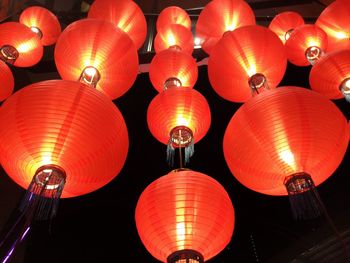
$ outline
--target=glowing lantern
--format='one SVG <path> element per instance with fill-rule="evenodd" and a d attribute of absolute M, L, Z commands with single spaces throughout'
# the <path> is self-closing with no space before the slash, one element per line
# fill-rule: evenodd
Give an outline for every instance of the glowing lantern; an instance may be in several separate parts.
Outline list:
<path fill-rule="evenodd" d="M 252 98 L 240 107 L 229 122 L 224 136 L 223 147 L 225 159 L 230 170 L 237 180 L 249 189 L 268 195 L 285 195 L 289 194 L 292 206 L 299 197 L 312 194 L 314 186 L 319 185 L 332 175 L 341 162 L 347 148 L 349 135 L 347 120 L 337 106 L 324 96 L 308 89 L 296 87 L 280 87 L 266 92 Z M 313 217 L 313 213 L 305 216 L 296 204 L 293 208 L 296 217 Z M 314 214 L 318 214 L 319 210 L 313 206 Z"/>
<path fill-rule="evenodd" d="M 6 99 L 13 93 L 14 87 L 14 78 L 11 70 L 6 63 L 0 60 L 0 78 L 1 82 L 0 95 L 0 101 L 2 101 Z"/>
<path fill-rule="evenodd" d="M 268 87 L 275 88 L 283 78 L 286 69 L 287 63 L 285 48 L 283 44 L 276 34 L 265 27 L 254 25 L 239 28 L 231 32 L 226 33 L 213 49 L 208 60 L 208 73 L 210 82 L 215 91 L 222 97 L 233 102 L 244 102 L 252 97 L 252 90 L 257 93 Z"/>
<path fill-rule="evenodd" d="M 149 75 L 151 82 L 153 86 L 157 91 L 162 92 L 167 81 L 174 79 L 180 82 L 182 87 L 186 87 L 191 88 L 195 85 L 198 75 L 198 68 L 195 59 L 190 55 L 175 48 L 170 48 L 155 54 L 150 64 Z"/>
<path fill-rule="evenodd" d="M 88 12 L 88 18 L 103 19 L 109 21 L 116 26 L 128 34 L 133 41 L 137 49 L 141 47 L 145 40 L 147 32 L 147 25 L 145 17 L 142 11 L 138 5 L 134 1 L 130 0 L 99 0 L 93 2 Z M 103 35 L 108 38 L 108 34 Z"/>
<path fill-rule="evenodd" d="M 315 64 L 318 60 L 323 55 L 327 48 L 328 41 L 327 39 L 327 35 L 322 29 L 315 25 L 305 24 L 294 29 L 289 38 L 285 43 L 287 55 L 288 60 L 293 64 L 299 66 L 307 66 Z"/>
<path fill-rule="evenodd" d="M 108 96 L 113 100 L 123 95 L 133 84 L 136 79 L 138 71 L 138 57 L 137 50 L 134 44 L 127 34 L 107 21 L 94 19 L 84 19 L 71 23 L 61 34 L 56 44 L 54 54 L 56 66 L 59 73 L 63 79 L 80 81 L 94 87 Z"/>
<path fill-rule="evenodd" d="M 155 37 L 154 42 L 154 47 L 156 54 L 170 47 L 176 46 L 180 48 L 184 52 L 189 53 L 187 54 L 192 54 L 194 47 L 194 41 L 193 36 L 191 31 L 185 27 L 179 24 L 172 24 L 168 26 L 160 28 Z"/>
<path fill-rule="evenodd" d="M 350 40 L 349 42 L 350 34 L 350 26 L 349 22 L 350 18 L 350 1 L 341 1 L 337 0 L 332 3 L 324 9 L 317 19 L 315 23 L 316 25 L 325 31 L 328 37 L 328 46 L 327 50 L 330 51 L 338 50 L 346 48 L 350 48 Z"/>
<path fill-rule="evenodd" d="M 158 16 L 156 24 L 157 31 L 164 27 L 167 27 L 172 24 L 179 24 L 185 27 L 190 30 L 191 30 L 191 20 L 187 12 L 183 9 L 177 6 L 170 6 L 163 9 Z"/>
<path fill-rule="evenodd" d="M 234 210 L 231 200 L 224 188 L 214 179 L 204 174 L 189 170 L 175 170 L 151 183 L 143 192 L 140 197 L 137 204 L 135 215 L 136 224 L 139 236 L 147 250 L 156 258 L 162 262 L 175 263 L 186 262 L 201 263 L 215 256 L 222 251 L 231 240 L 234 228 Z"/>
<path fill-rule="evenodd" d="M 20 23 L 16 22 L 7 22 L 0 24 L 0 59 L 4 61 L 19 67 L 29 67 L 34 65 L 38 63 L 41 59 L 43 55 L 43 47 L 37 34 L 32 31 L 26 26 Z"/>
<path fill-rule="evenodd" d="M 208 54 L 210 54 L 212 49 L 215 45 L 222 37 L 225 32 L 234 30 L 237 28 L 248 25 L 255 25 L 256 22 L 254 13 L 251 7 L 243 0 L 212 0 L 206 5 L 200 13 L 196 25 L 196 35 L 202 42 L 202 47 L 204 51 Z"/>
<path fill-rule="evenodd" d="M 285 43 L 294 29 L 299 26 L 304 25 L 305 23 L 303 18 L 299 13 L 291 11 L 286 11 L 280 13 L 273 18 L 269 25 L 269 29 L 276 33 L 279 37 L 283 43 Z"/>
<path fill-rule="evenodd" d="M 33 32 L 37 33 L 43 45 L 46 46 L 54 44 L 57 40 L 61 32 L 61 26 L 56 16 L 52 12 L 45 8 L 38 6 L 32 6 L 23 10 L 19 18 L 19 22 L 25 25 L 30 28 Z"/>

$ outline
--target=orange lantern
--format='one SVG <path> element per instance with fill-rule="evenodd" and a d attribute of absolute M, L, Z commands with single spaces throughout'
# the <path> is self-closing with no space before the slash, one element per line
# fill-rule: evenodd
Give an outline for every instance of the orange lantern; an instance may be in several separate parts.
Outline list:
<path fill-rule="evenodd" d="M 350 18 L 350 1 L 341 1 L 337 0 L 332 3 L 324 9 L 317 19 L 315 23 L 316 25 L 325 31 L 328 37 L 328 46 L 327 50 L 330 51 L 338 50 L 346 48 L 349 49 L 350 47 L 350 40 L 349 42 L 350 34 L 350 26 L 349 22 Z"/>
<path fill-rule="evenodd" d="M 213 49 L 208 60 L 208 74 L 211 85 L 218 94 L 225 99 L 235 102 L 244 102 L 252 97 L 252 90 L 257 93 L 268 87 L 275 88 L 282 79 L 286 70 L 287 60 L 284 46 L 280 39 L 270 30 L 264 27 L 256 25 L 252 25 L 239 28 L 231 32 L 226 33 Z"/>
<path fill-rule="evenodd" d="M 337 106 L 325 97 L 309 89 L 296 87 L 281 87 L 265 92 L 252 98 L 240 107 L 230 121 L 225 132 L 223 144 L 224 156 L 230 170 L 237 180 L 249 189 L 268 195 L 285 195 L 289 194 L 292 205 L 294 200 L 303 195 L 312 194 L 314 185 L 319 185 L 332 175 L 341 162 L 347 149 L 349 135 L 347 120 Z M 296 217 L 308 216 L 302 214 L 297 205 L 293 207 Z M 315 214 L 319 213 L 319 209 L 315 208 Z"/>
<path fill-rule="evenodd" d="M 141 47 L 145 40 L 147 32 L 147 25 L 145 17 L 142 11 L 138 5 L 134 1 L 130 0 L 99 0 L 93 2 L 88 12 L 88 18 L 103 19 L 109 21 L 116 26 L 128 34 L 133 41 L 137 49 Z M 108 38 L 108 33 L 104 36 Z"/>
<path fill-rule="evenodd" d="M 156 54 L 170 47 L 176 46 L 184 52 L 189 53 L 187 54 L 192 54 L 194 47 L 194 41 L 193 36 L 191 31 L 185 27 L 179 24 L 172 24 L 168 26 L 160 28 L 155 37 L 154 42 L 154 47 Z"/>
<path fill-rule="evenodd" d="M 0 101 L 2 101 L 6 99 L 13 93 L 14 87 L 14 78 L 11 70 L 6 63 L 0 60 L 0 78 L 1 82 L 0 95 Z"/>
<path fill-rule="evenodd" d="M 216 44 L 222 37 L 225 32 L 234 30 L 237 28 L 248 25 L 256 25 L 255 17 L 254 13 L 251 7 L 243 0 L 212 0 L 206 5 L 200 13 L 196 25 L 196 35 L 201 41 L 201 45 L 204 51 L 208 54 L 210 54 L 212 49 Z"/>
<path fill-rule="evenodd" d="M 287 54 L 288 60 L 293 64 L 299 66 L 307 66 L 315 64 L 319 58 L 323 55 L 327 48 L 328 42 L 326 33 L 322 29 L 315 25 L 305 24 L 294 29 L 289 38 L 285 43 Z"/>
<path fill-rule="evenodd" d="M 187 12 L 183 9 L 177 6 L 168 6 L 162 10 L 158 16 L 156 24 L 156 28 L 158 32 L 162 27 L 167 27 L 172 24 L 179 24 L 185 27 L 190 30 L 191 30 L 191 20 Z"/>
<path fill-rule="evenodd" d="M 23 10 L 19 18 L 19 22 L 25 25 L 30 28 L 33 32 L 38 34 L 39 38 L 41 39 L 41 43 L 45 46 L 53 45 L 57 40 L 61 32 L 61 26 L 56 16 L 52 12 L 45 8 L 38 6 L 32 6 Z"/>
<path fill-rule="evenodd" d="M 286 11 L 280 13 L 274 17 L 270 23 L 268 28 L 277 34 L 281 40 L 284 44 L 289 37 L 293 30 L 297 27 L 305 24 L 303 17 L 298 13 L 293 11 Z"/>
<path fill-rule="evenodd" d="M 29 67 L 34 65 L 38 63 L 41 59 L 43 55 L 43 47 L 37 34 L 32 31 L 26 26 L 20 23 L 16 22 L 7 22 L 0 24 L 0 59 L 13 65 L 19 67 Z"/>
<path fill-rule="evenodd" d="M 133 84 L 136 79 L 138 72 L 138 54 L 134 44 L 127 34 L 107 21 L 94 19 L 83 19 L 72 23 L 63 31 L 58 40 L 55 47 L 54 56 L 57 69 L 60 75 L 63 79 L 81 81 L 89 85 L 94 87 L 108 96 L 113 100 L 123 95 Z"/>
<path fill-rule="evenodd" d="M 175 48 L 170 48 L 155 54 L 150 64 L 149 72 L 149 76 L 152 84 L 155 89 L 159 92 L 163 91 L 167 81 L 172 80 L 178 81 L 180 86 L 191 88 L 195 85 L 198 75 L 198 68 L 195 59 L 190 55 Z"/>
<path fill-rule="evenodd" d="M 210 259 L 222 251 L 231 240 L 234 228 L 234 210 L 231 200 L 224 188 L 214 179 L 204 174 L 189 170 L 175 170 L 151 183 L 143 192 L 138 201 L 135 214 L 136 226 L 141 240 L 148 251 L 156 258 L 161 261 L 170 263 L 183 262 L 201 263 Z"/>
<path fill-rule="evenodd" d="M 350 63 L 349 65 L 350 57 L 350 49 L 344 49 L 331 52 L 324 55 L 312 68 L 310 72 L 309 79 L 310 87 L 314 90 L 326 96 L 330 99 L 335 99 L 346 98 L 350 103 Z"/>

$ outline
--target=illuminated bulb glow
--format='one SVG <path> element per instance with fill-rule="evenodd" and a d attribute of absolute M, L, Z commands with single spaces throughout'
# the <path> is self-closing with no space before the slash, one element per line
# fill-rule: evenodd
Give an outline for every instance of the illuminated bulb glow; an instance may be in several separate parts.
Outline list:
<path fill-rule="evenodd" d="M 334 36 L 339 39 L 349 39 L 349 35 L 342 31 L 338 31 L 334 33 Z"/>
<path fill-rule="evenodd" d="M 195 48 L 201 48 L 201 41 L 202 41 L 199 37 L 195 37 L 194 42 Z"/>
<path fill-rule="evenodd" d="M 32 32 L 36 33 L 40 39 L 43 37 L 42 31 L 37 27 L 33 26 L 30 27 L 30 28 Z"/>
<path fill-rule="evenodd" d="M 172 87 L 182 87 L 182 83 L 179 78 L 171 77 L 173 78 L 169 78 L 165 81 L 164 86 L 164 90 L 165 90 Z"/>
<path fill-rule="evenodd" d="M 88 67 L 85 67 L 80 76 L 79 81 L 90 86 L 91 87 L 96 88 L 96 86 L 98 82 L 100 79 L 100 74 L 98 70 L 94 67 L 90 66 L 86 66 Z"/>
<path fill-rule="evenodd" d="M 294 29 L 291 29 L 286 32 L 284 37 L 286 41 L 289 39 Z"/>

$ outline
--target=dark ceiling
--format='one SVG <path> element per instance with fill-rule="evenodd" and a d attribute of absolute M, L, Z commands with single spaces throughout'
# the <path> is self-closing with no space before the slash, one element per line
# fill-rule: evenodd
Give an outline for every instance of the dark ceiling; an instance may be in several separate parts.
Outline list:
<path fill-rule="evenodd" d="M 149 254 L 139 239 L 135 226 L 134 213 L 137 201 L 141 193 L 150 183 L 171 170 L 165 159 L 166 146 L 157 141 L 148 130 L 146 119 L 147 106 L 157 93 L 151 84 L 146 69 L 126 94 L 114 101 L 124 116 L 129 132 L 130 145 L 127 160 L 121 173 L 109 184 L 97 191 L 84 196 L 61 200 L 57 217 L 51 222 L 36 223 L 19 249 L 8 262 L 52 262 L 150 262 L 159 262 Z M 227 124 L 234 113 L 241 105 L 224 100 L 216 94 L 209 84 L 206 65 L 200 65 L 199 76 L 195 88 L 205 96 L 211 108 L 212 116 L 212 123 L 209 131 L 203 139 L 195 145 L 195 152 L 188 167 L 211 176 L 220 182 L 229 194 L 235 209 L 235 228 L 231 243 L 218 255 L 208 262 L 227 263 L 235 262 L 244 263 L 255 262 L 278 263 L 285 262 L 302 263 L 310 262 L 345 263 L 344 251 L 334 230 L 324 216 L 310 221 L 296 221 L 292 218 L 288 198 L 267 196 L 251 191 L 239 183 L 231 174 L 224 160 L 222 149 L 222 140 Z M 350 248 L 350 195 L 349 191 L 350 179 L 350 148 L 342 163 L 333 175 L 324 183 L 317 188 L 336 228 Z M 261 0 L 246 1 L 254 8 L 258 23 L 265 25 L 279 12 L 287 10 L 299 11 L 308 21 L 313 22 L 328 3 L 333 1 Z M 45 6 L 57 14 L 63 27 L 73 21 L 86 16 L 81 7 L 86 8 L 91 1 L 86 2 L 66 0 L 43 1 L 2 1 L 2 20 L 15 21 L 24 6 L 38 4 Z M 36 81 L 59 78 L 52 56 L 54 47 L 45 47 L 44 59 L 38 64 L 30 68 L 11 68 L 15 78 L 16 90 Z M 0 227 L 8 226 L 24 191 L 18 186 L 1 169 L 0 188 Z M 166 0 L 158 1 L 137 0 L 147 17 L 157 14 L 166 6 L 175 5 L 188 9 L 194 20 L 207 1 Z M 280 86 L 291 85 L 308 88 L 308 75 L 311 67 L 297 67 L 289 64 Z M 140 52 L 140 62 L 147 69 L 147 65 L 154 54 L 144 47 Z M 344 99 L 333 101 L 350 120 L 349 104 Z M 200 60 L 207 56 L 200 50 L 195 50 L 193 56 Z"/>

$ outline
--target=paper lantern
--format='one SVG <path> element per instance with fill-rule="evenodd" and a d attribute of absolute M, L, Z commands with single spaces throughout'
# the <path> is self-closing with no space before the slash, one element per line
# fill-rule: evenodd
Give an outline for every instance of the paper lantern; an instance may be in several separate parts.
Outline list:
<path fill-rule="evenodd" d="M 310 86 L 313 90 L 318 92 L 324 95 L 330 99 L 335 99 L 346 98 L 350 103 L 350 63 L 349 65 L 350 57 L 350 49 L 346 49 L 342 50 L 338 50 L 325 54 L 312 68 L 310 72 L 309 79 Z"/>
<path fill-rule="evenodd" d="M 4 61 L 12 64 L 18 67 L 29 67 L 34 65 L 38 63 L 41 59 L 43 55 L 43 47 L 37 34 L 32 31 L 26 26 L 20 23 L 16 22 L 6 22 L 1 24 L 0 25 L 0 59 Z"/>
<path fill-rule="evenodd" d="M 38 34 L 41 41 L 42 45 L 47 46 L 54 44 L 57 40 L 61 32 L 61 27 L 60 23 L 57 18 L 52 12 L 45 8 L 38 6 L 31 6 L 23 10 L 19 18 L 19 22 L 25 25 L 30 28 L 34 32 Z"/>
<path fill-rule="evenodd" d="M 154 257 L 163 262 L 173 263 L 178 262 L 184 262 L 201 263 L 215 256 L 223 250 L 230 241 L 234 230 L 234 210 L 231 200 L 224 188 L 214 179 L 204 174 L 189 170 L 180 170 L 171 172 L 150 184 L 143 192 L 138 201 L 135 214 L 136 226 L 141 240 L 146 248 Z"/>
<path fill-rule="evenodd" d="M 223 98 L 235 102 L 244 102 L 252 97 L 252 88 L 258 92 L 266 87 L 274 88 L 279 84 L 283 77 L 286 70 L 287 62 L 285 47 L 277 35 L 270 30 L 264 27 L 256 25 L 252 25 L 239 28 L 231 32 L 226 33 L 211 52 L 208 62 L 208 74 L 210 82 L 214 90 Z"/>
<path fill-rule="evenodd" d="M 154 47 L 156 54 L 170 47 L 175 46 L 179 47 L 182 51 L 187 53 L 192 54 L 194 47 L 194 41 L 193 36 L 191 31 L 185 27 L 179 24 L 172 24 L 168 26 L 160 28 L 154 39 Z"/>
<path fill-rule="evenodd" d="M 287 55 L 288 60 L 293 64 L 299 66 L 307 66 L 315 64 L 320 57 L 325 53 L 328 44 L 327 35 L 322 29 L 315 25 L 305 24 L 294 29 L 289 38 L 285 43 Z"/>
<path fill-rule="evenodd" d="M 158 92 L 162 92 L 167 81 L 173 79 L 179 81 L 182 87 L 192 88 L 195 84 L 197 80 L 198 74 L 198 68 L 195 59 L 190 55 L 174 48 L 170 48 L 155 54 L 150 64 L 149 75 L 151 82 L 153 86 Z"/>
<path fill-rule="evenodd" d="M 127 34 L 107 21 L 94 19 L 81 19 L 71 24 L 63 31 L 58 40 L 55 47 L 54 56 L 55 62 L 58 72 L 63 79 L 79 81 L 79 79 L 85 83 L 97 87 L 95 88 L 105 94 L 113 100 L 123 95 L 133 84 L 136 79 L 138 72 L 138 57 L 137 50 L 134 44 Z"/>
<path fill-rule="evenodd" d="M 158 32 L 161 28 L 165 28 L 172 24 L 179 24 L 185 27 L 190 30 L 191 30 L 191 20 L 187 12 L 183 9 L 177 6 L 168 6 L 162 10 L 158 16 L 156 24 L 156 28 Z"/>
<path fill-rule="evenodd" d="M 142 11 L 138 5 L 134 1 L 130 0 L 99 0 L 93 2 L 88 12 L 88 18 L 103 19 L 109 21 L 116 26 L 128 34 L 133 41 L 137 49 L 141 47 L 145 40 L 147 32 L 147 25 L 145 17 Z M 107 34 L 104 36 L 108 36 Z"/>
<path fill-rule="evenodd" d="M 350 1 L 341 1 L 337 0 L 332 3 L 326 7 L 318 17 L 315 23 L 320 28 L 325 31 L 328 37 L 328 46 L 327 50 L 330 52 L 335 50 L 346 49 L 350 49 L 350 40 L 349 42 L 350 34 L 350 26 L 349 22 L 350 18 Z"/>
<path fill-rule="evenodd" d="M 201 41 L 201 45 L 204 51 L 208 54 L 210 54 L 212 49 L 215 45 L 222 37 L 225 32 L 234 30 L 237 28 L 248 25 L 254 25 L 256 24 L 254 12 L 247 2 L 243 0 L 212 0 L 206 5 L 200 13 L 196 25 L 196 35 Z"/>
<path fill-rule="evenodd" d="M 2 101 L 6 99 L 13 93 L 14 87 L 14 78 L 11 70 L 6 63 L 0 60 L 0 78 L 1 82 L 0 95 L 0 101 Z"/>
<path fill-rule="evenodd" d="M 288 38 L 289 38 L 292 31 L 297 27 L 305 24 L 303 17 L 298 13 L 293 11 L 286 11 L 280 13 L 273 18 L 270 23 L 268 27 L 271 30 L 277 34 L 283 43 L 285 43 Z"/>

